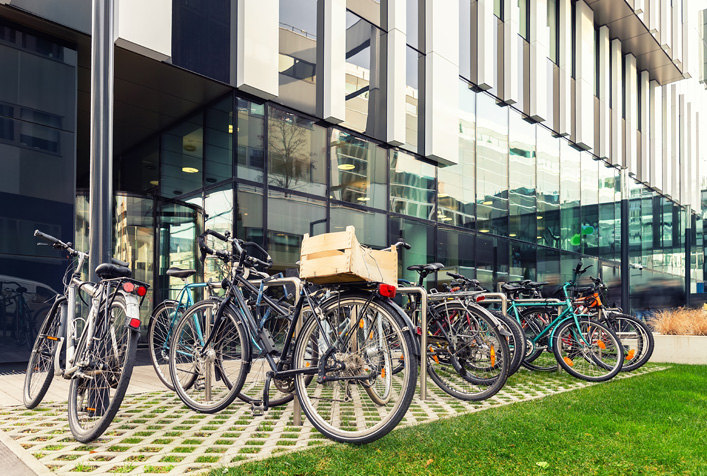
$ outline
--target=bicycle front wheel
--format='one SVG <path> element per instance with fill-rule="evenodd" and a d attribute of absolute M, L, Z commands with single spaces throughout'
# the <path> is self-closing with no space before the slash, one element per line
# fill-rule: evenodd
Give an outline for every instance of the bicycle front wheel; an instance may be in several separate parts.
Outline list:
<path fill-rule="evenodd" d="M 623 344 L 624 362 L 622 367 L 622 371 L 630 372 L 637 369 L 644 365 L 651 358 L 654 348 L 654 338 L 647 325 L 635 317 L 630 315 L 605 310 L 602 322 L 610 327 L 616 334 Z"/>
<path fill-rule="evenodd" d="M 606 325 L 590 319 L 579 319 L 578 324 L 572 319 L 568 319 L 556 328 L 552 345 L 556 360 L 568 373 L 582 380 L 597 382 L 609 380 L 619 373 L 622 367 L 624 357 L 622 344 L 613 331 Z"/>
<path fill-rule="evenodd" d="M 295 388 L 303 410 L 311 423 L 324 435 L 336 441 L 359 444 L 371 442 L 389 433 L 403 418 L 413 398 L 418 372 L 418 363 L 412 351 L 413 343 L 410 333 L 403 331 L 404 324 L 390 304 L 378 299 L 369 302 L 370 295 L 355 293 L 344 293 L 323 303 L 321 319 L 315 314 L 305 323 L 297 341 L 294 354 L 294 368 L 299 369 L 319 369 L 315 378 L 300 372 L 295 379 Z M 406 363 L 394 375 L 393 368 L 401 359 Z"/>
<path fill-rule="evenodd" d="M 250 349 L 246 333 L 240 321 L 229 308 L 225 308 L 220 325 L 215 329 L 215 319 L 220 303 L 214 300 L 205 300 L 194 305 L 184 314 L 174 329 L 174 333 L 169 346 L 169 363 L 171 379 L 176 393 L 187 406 L 196 411 L 204 413 L 215 413 L 227 407 L 236 397 L 243 385 L 250 363 Z M 216 332 L 209 345 L 205 347 L 206 342 L 212 332 Z"/>
<path fill-rule="evenodd" d="M 61 305 L 50 308 L 43 322 L 40 331 L 35 340 L 26 371 L 24 383 L 23 402 L 28 409 L 35 408 L 43 399 L 52 381 L 54 370 L 54 360 L 61 336 L 59 334 Z"/>
<path fill-rule="evenodd" d="M 548 330 L 542 337 L 537 338 L 550 324 L 553 320 L 554 312 L 551 308 L 529 308 L 524 310 L 520 314 L 520 324 L 526 337 L 526 355 L 522 363 L 523 366 L 532 371 L 557 371 L 557 364 L 549 338 L 552 332 Z"/>
<path fill-rule="evenodd" d="M 516 320 L 504 315 L 499 311 L 490 311 L 502 325 L 498 326 L 512 335 L 506 337 L 510 352 L 511 358 L 509 365 L 508 375 L 509 377 L 517 372 L 521 366 L 523 360 L 527 349 L 526 339 L 522 328 Z"/>
<path fill-rule="evenodd" d="M 117 412 L 125 395 L 133 369 L 139 333 L 126 326 L 127 307 L 123 296 L 116 296 L 107 313 L 102 310 L 98 313 L 93 336 L 86 336 L 88 331 L 84 330 L 77 348 L 77 364 L 79 368 L 72 378 L 69 390 L 68 415 L 71 432 L 78 441 L 87 443 L 96 439 L 105 431 Z"/>
<path fill-rule="evenodd" d="M 148 337 L 147 335 L 149 353 L 152 364 L 159 379 L 169 390 L 174 390 L 169 371 L 169 343 L 173 330 L 183 313 L 183 309 L 174 301 L 165 301 L 157 306 L 152 315 L 148 327 Z"/>

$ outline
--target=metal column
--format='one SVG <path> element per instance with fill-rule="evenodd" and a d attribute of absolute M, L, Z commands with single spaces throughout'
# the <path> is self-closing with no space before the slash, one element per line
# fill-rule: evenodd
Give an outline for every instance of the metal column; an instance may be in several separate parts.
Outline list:
<path fill-rule="evenodd" d="M 90 177 L 89 271 L 91 280 L 97 280 L 94 270 L 99 264 L 110 261 L 112 254 L 112 210 L 113 206 L 112 179 L 112 144 L 114 69 L 114 0 L 93 0 L 92 15 L 91 82 L 91 96 Z"/>
<path fill-rule="evenodd" d="M 621 238 L 620 260 L 621 280 L 621 306 L 625 312 L 630 312 L 630 277 L 629 254 L 629 217 L 628 182 L 629 178 L 626 168 L 621 169 L 621 220 L 620 224 Z"/>

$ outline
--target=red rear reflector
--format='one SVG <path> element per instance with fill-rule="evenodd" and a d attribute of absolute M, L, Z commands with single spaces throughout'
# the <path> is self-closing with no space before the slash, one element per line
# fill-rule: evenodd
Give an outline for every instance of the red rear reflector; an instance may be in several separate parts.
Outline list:
<path fill-rule="evenodd" d="M 476 298 L 476 302 L 479 302 L 485 300 L 485 296 L 481 295 L 482 296 L 477 296 Z"/>
<path fill-rule="evenodd" d="M 147 291 L 147 288 L 143 286 L 139 286 L 137 289 L 137 294 L 142 297 L 146 295 Z"/>
<path fill-rule="evenodd" d="M 128 325 L 132 328 L 135 329 L 139 329 L 141 322 L 139 318 L 131 318 Z"/>
<path fill-rule="evenodd" d="M 382 296 L 386 297 L 391 298 L 395 297 L 397 291 L 395 286 L 386 284 L 379 284 L 378 289 L 379 294 Z"/>
<path fill-rule="evenodd" d="M 136 286 L 132 283 L 130 282 L 127 282 L 123 283 L 123 290 L 128 293 L 132 293 L 134 291 L 135 287 Z"/>

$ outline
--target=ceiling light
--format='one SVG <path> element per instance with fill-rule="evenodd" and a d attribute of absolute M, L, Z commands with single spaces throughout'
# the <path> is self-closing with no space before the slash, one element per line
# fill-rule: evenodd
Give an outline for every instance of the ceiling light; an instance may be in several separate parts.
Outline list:
<path fill-rule="evenodd" d="M 537 217 L 538 220 L 543 219 L 543 216 L 539 215 Z"/>
<path fill-rule="evenodd" d="M 493 201 L 483 201 L 482 204 L 485 205 L 492 205 L 493 203 Z"/>
<path fill-rule="evenodd" d="M 514 233 L 512 233 L 508 235 L 510 236 L 508 237 L 514 237 L 518 236 Z"/>
<path fill-rule="evenodd" d="M 151 181 L 150 180 L 149 184 L 152 185 L 156 186 L 159 185 L 159 181 L 155 180 Z"/>
<path fill-rule="evenodd" d="M 276 236 L 280 237 L 284 237 L 286 235 L 283 233 L 277 233 Z"/>
<path fill-rule="evenodd" d="M 188 142 L 183 145 L 183 149 L 186 151 L 190 152 L 194 152 L 196 150 L 196 146 L 191 142 Z"/>
<path fill-rule="evenodd" d="M 185 173 L 197 173 L 200 171 L 196 168 L 192 167 L 183 167 L 182 170 Z"/>
<path fill-rule="evenodd" d="M 338 164 L 338 169 L 343 171 L 352 170 L 356 167 L 355 166 L 354 164 L 340 164 L 339 166 Z"/>
<path fill-rule="evenodd" d="M 233 133 L 233 125 L 231 124 L 229 124 L 228 132 L 231 134 Z"/>
<path fill-rule="evenodd" d="M 358 197 L 357 200 L 363 202 L 369 201 L 371 199 L 368 197 Z"/>
<path fill-rule="evenodd" d="M 491 230 L 485 229 L 480 229 L 482 230 L 478 230 L 483 233 L 487 233 Z"/>
<path fill-rule="evenodd" d="M 439 193 L 438 196 L 438 198 L 445 198 L 449 197 L 449 195 L 444 193 Z"/>

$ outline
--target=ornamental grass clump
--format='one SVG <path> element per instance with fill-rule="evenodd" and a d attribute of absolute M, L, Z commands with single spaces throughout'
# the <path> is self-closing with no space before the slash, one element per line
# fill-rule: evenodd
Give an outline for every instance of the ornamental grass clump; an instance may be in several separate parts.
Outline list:
<path fill-rule="evenodd" d="M 650 324 L 656 332 L 666 335 L 694 335 L 707 336 L 707 312 L 702 309 L 691 309 L 679 308 L 677 309 L 660 311 L 651 319 Z"/>

